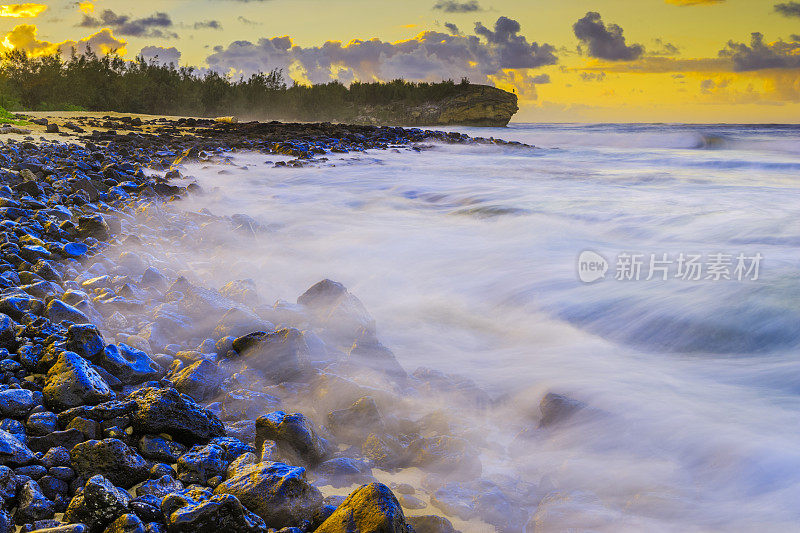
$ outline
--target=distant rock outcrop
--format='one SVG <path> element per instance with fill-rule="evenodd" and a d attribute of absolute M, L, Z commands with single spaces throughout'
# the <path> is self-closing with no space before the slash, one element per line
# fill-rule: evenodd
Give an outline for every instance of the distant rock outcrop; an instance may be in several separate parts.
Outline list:
<path fill-rule="evenodd" d="M 360 124 L 407 126 L 445 126 L 450 125 L 504 127 L 518 110 L 518 100 L 515 94 L 491 86 L 470 84 L 458 87 L 457 93 L 437 101 L 430 101 L 415 105 L 403 103 L 395 103 L 377 106 L 362 106 L 355 110 L 355 116 L 341 121 Z"/>

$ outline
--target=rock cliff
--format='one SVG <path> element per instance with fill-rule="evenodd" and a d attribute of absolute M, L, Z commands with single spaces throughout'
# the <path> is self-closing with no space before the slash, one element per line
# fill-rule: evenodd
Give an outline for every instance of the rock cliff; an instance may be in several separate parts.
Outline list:
<path fill-rule="evenodd" d="M 422 127 L 454 125 L 502 127 L 507 125 L 511 118 L 519 110 L 516 95 L 491 86 L 481 85 L 458 86 L 458 93 L 436 101 L 425 102 L 417 105 L 401 103 L 378 106 L 364 106 L 355 110 L 354 116 L 346 121 L 358 124 L 412 126 Z"/>

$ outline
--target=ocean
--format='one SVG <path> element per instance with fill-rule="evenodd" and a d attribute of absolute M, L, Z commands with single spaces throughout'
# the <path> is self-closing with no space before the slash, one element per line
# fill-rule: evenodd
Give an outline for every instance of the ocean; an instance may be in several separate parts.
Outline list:
<path fill-rule="evenodd" d="M 555 491 L 568 499 L 540 508 L 536 532 L 572 528 L 611 531 L 791 531 L 800 524 L 800 136 L 800 126 L 640 124 L 512 124 L 507 128 L 452 128 L 463 133 L 536 145 L 535 149 L 489 144 L 442 145 L 331 155 L 328 161 L 300 168 L 274 168 L 272 162 L 287 158 L 248 154 L 232 155 L 225 171 L 197 164 L 185 169 L 207 193 L 181 201 L 187 208 L 249 215 L 270 229 L 245 248 L 218 248 L 210 257 L 198 247 L 196 262 L 218 272 L 218 286 L 230 279 L 253 278 L 264 301 L 291 300 L 323 278 L 339 281 L 358 297 L 376 320 L 379 337 L 409 372 L 421 365 L 476 381 L 493 400 L 481 415 L 463 414 L 459 405 L 437 405 L 483 431 L 502 447 L 519 448 L 518 432 L 536 426 L 541 396 L 554 391 L 584 403 L 588 414 L 578 422 L 541 430 L 517 452 L 485 453 L 483 476 L 513 476 L 533 484 L 532 505 Z"/>

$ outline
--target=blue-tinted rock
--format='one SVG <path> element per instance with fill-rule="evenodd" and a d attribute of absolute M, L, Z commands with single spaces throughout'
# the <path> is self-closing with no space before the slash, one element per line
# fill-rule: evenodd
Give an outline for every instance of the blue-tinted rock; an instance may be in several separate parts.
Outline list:
<path fill-rule="evenodd" d="M 139 438 L 138 447 L 141 455 L 147 459 L 165 462 L 171 464 L 177 462 L 178 458 L 187 451 L 187 447 L 178 442 L 169 440 L 159 436 L 146 435 Z"/>
<path fill-rule="evenodd" d="M 85 358 L 91 359 L 100 353 L 104 349 L 105 344 L 101 335 L 97 327 L 90 324 L 75 324 L 68 328 L 66 348 L 71 351 L 75 352 Z"/>
<path fill-rule="evenodd" d="M 138 487 L 137 486 L 136 493 L 138 497 L 147 495 L 156 497 L 159 501 L 168 494 L 180 491 L 184 489 L 184 484 L 169 475 L 165 475 L 160 478 L 149 480 Z"/>
<path fill-rule="evenodd" d="M 246 453 L 255 453 L 256 449 L 252 446 L 243 442 L 237 438 L 228 436 L 224 437 L 218 437 L 211 440 L 211 444 L 219 445 L 225 452 L 225 461 L 230 462 L 236 459 Z"/>
<path fill-rule="evenodd" d="M 46 498 L 37 483 L 31 480 L 26 482 L 19 491 L 18 498 L 17 510 L 15 514 L 15 518 L 18 524 L 22 524 L 44 519 L 52 518 L 55 513 L 55 507 L 54 503 Z"/>
<path fill-rule="evenodd" d="M 28 464 L 34 460 L 33 452 L 14 435 L 4 430 L 0 430 L 0 464 L 10 466 L 22 466 Z"/>
<path fill-rule="evenodd" d="M 8 296 L 0 299 L 0 313 L 7 315 L 14 320 L 19 321 L 25 314 L 41 315 L 44 310 L 45 305 L 43 301 L 34 297 L 17 295 L 18 296 Z"/>
<path fill-rule="evenodd" d="M 6 507 L 13 507 L 11 504 L 17 494 L 18 482 L 14 472 L 8 466 L 0 466 L 0 500 L 6 503 Z"/>
<path fill-rule="evenodd" d="M 26 389 L 9 389 L 0 392 L 0 417 L 6 417 L 21 418 L 26 417 L 33 408 L 41 403 L 41 398 L 40 394 Z"/>
<path fill-rule="evenodd" d="M 80 310 L 58 299 L 54 299 L 47 305 L 46 316 L 52 321 L 58 323 L 68 321 L 77 324 L 86 324 L 90 323 L 89 318 Z"/>
<path fill-rule="evenodd" d="M 74 258 L 78 258 L 85 255 L 89 250 L 88 246 L 82 243 L 73 242 L 65 245 L 63 249 L 64 253 L 69 257 Z"/>
<path fill-rule="evenodd" d="M 261 518 L 248 510 L 235 496 L 227 494 L 221 494 L 199 503 L 190 504 L 180 508 L 169 515 L 167 519 L 168 530 L 172 533 L 217 533 L 221 531 L 248 533 L 262 533 L 266 531 L 266 524 Z"/>
<path fill-rule="evenodd" d="M 48 371 L 43 392 L 46 405 L 58 411 L 82 405 L 94 405 L 114 398 L 115 395 L 106 382 L 88 362 L 76 353 L 68 351 L 62 353 L 55 364 Z"/>
<path fill-rule="evenodd" d="M 190 484 L 194 483 L 205 484 L 213 477 L 224 477 L 228 464 L 226 460 L 226 454 L 223 448 L 214 444 L 210 444 L 205 446 L 195 446 L 191 450 L 180 457 L 177 464 L 178 479 L 185 484 Z"/>
<path fill-rule="evenodd" d="M 141 519 L 135 513 L 128 513 L 119 517 L 105 529 L 104 533 L 145 533 L 145 526 Z"/>
<path fill-rule="evenodd" d="M 15 436 L 18 440 L 24 444 L 27 442 L 27 437 L 25 427 L 19 420 L 7 418 L 0 421 L 0 429 L 8 432 Z"/>
<path fill-rule="evenodd" d="M 58 418 L 56 414 L 48 411 L 41 412 L 33 413 L 27 419 L 26 424 L 27 434 L 34 437 L 40 437 L 57 430 L 57 424 Z"/>
<path fill-rule="evenodd" d="M 68 522 L 82 523 L 86 525 L 91 533 L 102 532 L 106 526 L 127 512 L 130 495 L 125 491 L 116 487 L 101 474 L 90 478 L 82 489 L 80 489 L 72 499 L 64 515 L 64 520 Z"/>
<path fill-rule="evenodd" d="M 97 361 L 100 366 L 110 372 L 124 384 L 135 384 L 160 378 L 163 374 L 163 369 L 144 352 L 131 347 L 123 343 L 117 345 L 107 345 Z"/>

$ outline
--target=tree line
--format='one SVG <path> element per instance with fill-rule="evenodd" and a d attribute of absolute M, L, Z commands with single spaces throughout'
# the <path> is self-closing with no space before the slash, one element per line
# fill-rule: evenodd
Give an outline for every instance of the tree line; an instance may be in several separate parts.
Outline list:
<path fill-rule="evenodd" d="M 236 115 L 248 118 L 287 120 L 341 120 L 356 113 L 367 104 L 377 106 L 396 103 L 415 104 L 438 100 L 457 93 L 469 81 L 464 79 L 458 84 L 451 80 L 434 83 L 416 83 L 399 79 L 388 82 L 354 82 L 348 87 L 337 81 L 316 85 L 287 84 L 282 71 L 277 69 L 245 78 L 232 78 L 210 71 L 202 73 L 191 67 L 181 67 L 139 57 L 129 62 L 114 54 L 100 55 L 90 50 L 64 58 L 59 54 L 33 57 L 21 50 L 13 50 L 0 56 L 0 107 L 12 110 L 69 111 L 83 110 L 210 117 L 224 115 Z"/>

